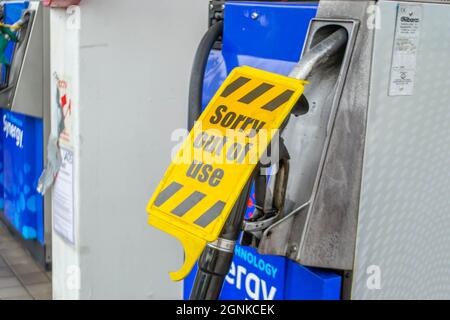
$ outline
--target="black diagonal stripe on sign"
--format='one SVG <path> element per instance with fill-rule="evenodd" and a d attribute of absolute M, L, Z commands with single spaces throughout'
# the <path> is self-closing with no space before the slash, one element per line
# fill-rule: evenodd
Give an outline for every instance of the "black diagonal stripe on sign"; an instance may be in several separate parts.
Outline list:
<path fill-rule="evenodd" d="M 263 83 L 257 87 L 239 100 L 239 102 L 246 103 L 244 104 L 249 104 L 261 96 L 275 86 L 272 85 L 267 83 Z"/>
<path fill-rule="evenodd" d="M 216 203 L 201 216 L 194 222 L 197 225 L 204 228 L 206 227 L 218 217 L 219 217 L 223 210 L 225 206 L 225 204 L 223 201 L 219 201 Z"/>
<path fill-rule="evenodd" d="M 295 92 L 291 90 L 287 90 L 281 94 L 271 101 L 265 105 L 262 109 L 270 111 L 274 111 L 275 110 L 287 102 L 291 97 L 294 93 Z"/>
<path fill-rule="evenodd" d="M 193 207 L 201 201 L 206 195 L 200 192 L 196 191 L 195 191 L 172 211 L 172 213 L 180 217 L 184 215 Z"/>
<path fill-rule="evenodd" d="M 159 193 L 154 203 L 154 205 L 159 207 L 163 204 L 177 192 L 184 186 L 176 182 L 172 182 L 172 183 Z"/>
<path fill-rule="evenodd" d="M 224 90 L 221 95 L 223 97 L 227 97 L 236 91 L 250 81 L 251 79 L 244 77 L 240 77 L 234 81 L 227 86 Z"/>

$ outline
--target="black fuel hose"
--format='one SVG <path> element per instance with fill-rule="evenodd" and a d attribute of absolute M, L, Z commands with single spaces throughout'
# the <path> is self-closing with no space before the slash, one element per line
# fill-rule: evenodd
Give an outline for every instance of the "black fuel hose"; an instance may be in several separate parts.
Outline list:
<path fill-rule="evenodd" d="M 188 115 L 188 129 L 191 130 L 195 122 L 199 117 L 202 111 L 203 82 L 209 55 L 215 43 L 223 34 L 223 21 L 219 21 L 210 27 L 203 37 L 198 47 L 196 52 L 192 69 L 189 88 Z"/>

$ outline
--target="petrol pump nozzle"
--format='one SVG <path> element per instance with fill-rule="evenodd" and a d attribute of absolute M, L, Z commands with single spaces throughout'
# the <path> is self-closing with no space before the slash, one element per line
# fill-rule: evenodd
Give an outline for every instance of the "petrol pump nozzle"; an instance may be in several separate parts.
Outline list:
<path fill-rule="evenodd" d="M 242 242 L 246 245 L 252 244 L 257 247 L 263 232 L 280 219 L 284 203 L 289 173 L 289 153 L 280 137 L 279 146 L 280 150 L 284 150 L 284 152 L 279 152 L 279 158 L 271 162 L 277 162 L 277 173 L 275 177 L 274 193 L 266 192 L 267 186 L 266 179 L 258 176 L 255 179 L 256 189 L 256 199 L 255 212 L 252 218 L 244 221 L 244 236 Z M 297 79 L 306 80 L 314 69 L 330 61 L 333 56 L 341 50 L 347 42 L 347 33 L 345 29 L 341 28 L 322 40 L 303 56 L 299 62 L 291 72 L 289 76 Z M 292 111 L 295 116 L 301 115 L 307 112 L 309 103 L 303 94 L 302 97 Z M 280 130 L 284 129 L 289 119 L 288 117 Z M 269 208 L 263 205 L 269 203 Z M 269 195 L 272 198 L 266 199 Z"/>
<path fill-rule="evenodd" d="M 347 42 L 348 38 L 347 32 L 344 28 L 340 28 L 324 39 L 317 44 L 301 58 L 297 65 L 294 68 L 289 75 L 290 77 L 303 80 L 307 80 L 313 70 L 323 64 L 329 61 L 329 59 L 341 50 Z"/>
<path fill-rule="evenodd" d="M 267 196 L 265 178 L 253 177 L 261 185 L 255 189 L 265 194 L 259 200 L 259 213 L 250 221 L 244 221 L 246 203 L 252 179 L 247 184 L 226 223 L 219 238 L 214 242 L 207 245 L 199 259 L 197 272 L 190 298 L 192 300 L 218 299 L 222 286 L 231 264 L 234 252 L 234 247 L 240 233 L 244 229 L 257 241 L 258 236 L 269 226 L 279 220 L 279 214 L 283 206 L 289 170 L 289 156 L 286 149 L 286 155 L 277 161 L 281 169 L 275 178 L 275 189 L 273 199 L 269 202 L 273 204 L 273 208 L 263 208 L 264 198 Z M 318 43 L 307 53 L 300 60 L 289 76 L 296 79 L 306 80 L 315 68 L 326 63 L 346 45 L 348 37 L 347 30 L 339 29 Z M 300 104 L 308 102 L 304 99 L 299 101 L 298 109 L 302 109 Z M 295 114 L 302 114 L 301 110 L 291 110 Z M 259 175 L 258 166 L 254 174 Z M 279 144 L 283 144 L 282 138 Z"/>

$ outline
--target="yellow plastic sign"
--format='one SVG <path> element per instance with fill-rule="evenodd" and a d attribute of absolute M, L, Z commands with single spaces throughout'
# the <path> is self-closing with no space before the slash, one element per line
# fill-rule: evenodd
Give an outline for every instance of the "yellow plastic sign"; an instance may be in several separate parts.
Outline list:
<path fill-rule="evenodd" d="M 248 67 L 240 67 L 233 70 L 211 101 L 194 126 L 152 197 L 147 208 L 149 215 L 149 224 L 170 234 L 180 240 L 185 250 L 185 263 L 179 271 L 170 273 L 171 278 L 175 281 L 181 280 L 188 275 L 207 243 L 217 239 L 230 213 L 261 157 L 265 152 L 273 137 L 288 116 L 303 92 L 305 82 L 276 74 Z"/>

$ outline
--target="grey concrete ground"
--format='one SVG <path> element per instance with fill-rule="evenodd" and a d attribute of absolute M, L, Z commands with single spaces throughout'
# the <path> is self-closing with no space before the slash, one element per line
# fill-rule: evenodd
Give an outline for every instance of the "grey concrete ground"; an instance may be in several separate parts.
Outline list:
<path fill-rule="evenodd" d="M 0 221 L 0 300 L 48 300 L 52 297 L 51 274 L 44 271 L 22 247 L 18 241 L 14 239 L 5 226 Z"/>

